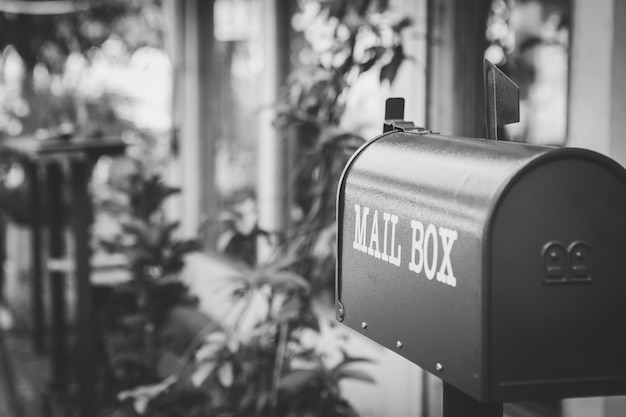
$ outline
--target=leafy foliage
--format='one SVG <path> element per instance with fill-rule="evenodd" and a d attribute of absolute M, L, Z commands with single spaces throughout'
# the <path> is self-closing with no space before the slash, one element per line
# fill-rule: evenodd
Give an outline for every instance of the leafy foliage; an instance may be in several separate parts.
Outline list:
<path fill-rule="evenodd" d="M 258 227 L 257 221 L 255 204 L 250 199 L 243 202 L 235 205 L 229 210 L 223 212 L 220 217 L 220 220 L 224 226 L 224 231 L 220 236 L 217 243 L 217 249 L 224 254 L 243 262 L 250 267 L 255 266 L 257 257 L 256 249 L 259 238 L 269 239 L 270 234 Z"/>
<path fill-rule="evenodd" d="M 27 224 L 32 220 L 33 214 L 33 210 L 31 192 L 31 178 L 27 173 L 26 165 L 22 159 L 14 155 L 9 154 L 0 155 L 0 198 L 2 214 L 6 216 L 17 224 Z"/>
<path fill-rule="evenodd" d="M 296 21 L 311 49 L 310 60 L 302 69 L 294 71 L 283 91 L 278 110 L 276 125 L 283 136 L 297 143 L 299 168 L 295 175 L 295 202 L 303 215 L 287 242 L 287 250 L 297 261 L 295 267 L 298 272 L 307 276 L 316 291 L 327 291 L 334 279 L 335 205 L 336 191 L 342 171 L 351 156 L 366 141 L 356 132 L 347 132 L 341 128 L 347 97 L 356 80 L 365 72 L 378 71 L 381 83 L 392 83 L 405 57 L 402 44 L 402 31 L 410 25 L 410 19 L 403 17 L 395 20 L 388 11 L 388 1 L 366 0 L 311 0 L 302 2 L 303 8 Z"/>
<path fill-rule="evenodd" d="M 78 134 L 86 138 L 120 134 L 126 130 L 137 130 L 136 125 L 118 112 L 118 108 L 130 106 L 131 98 L 112 91 L 84 91 L 84 74 L 107 41 L 113 39 L 127 49 L 114 58 L 119 59 L 130 56 L 130 52 L 146 46 L 163 47 L 163 18 L 160 0 L 81 0 L 62 2 L 5 2 L 0 9 L 0 125 L 0 138 L 22 134 L 35 136 L 39 139 L 56 138 L 69 138 Z M 4 156 L 0 162 L 0 191 L 0 198 L 3 213 L 15 222 L 28 224 L 32 219 L 31 184 L 27 178 L 16 186 L 5 180 L 24 170 L 14 159 Z M 11 13 L 13 6 L 27 9 L 22 13 Z M 39 8 L 46 8 L 45 14 L 36 13 Z M 18 74 L 6 75 L 17 71 L 15 67 L 22 67 Z"/>
<path fill-rule="evenodd" d="M 304 341 L 305 332 L 318 332 L 319 326 L 318 319 L 312 310 L 309 284 L 305 279 L 284 269 L 282 265 L 275 265 L 251 271 L 229 282 L 233 302 L 240 307 L 235 327 L 229 332 L 212 332 L 202 340 L 192 356 L 183 361 L 173 374 L 162 382 L 123 393 L 122 397 L 133 403 L 135 410 L 146 416 L 171 417 L 180 415 L 253 416 L 356 416 L 354 409 L 341 395 L 339 382 L 347 378 L 372 383 L 370 376 L 352 366 L 368 359 L 351 357 L 344 353 L 339 363 L 329 367 L 318 352 Z M 259 317 L 250 307 L 252 300 L 262 300 L 265 307 Z M 244 325 L 252 318 L 251 328 Z M 146 393 L 152 396 L 146 402 Z"/>
<path fill-rule="evenodd" d="M 409 22 L 406 18 L 392 23 L 385 14 L 388 4 L 383 1 L 311 1 L 302 1 L 303 11 L 299 17 L 305 37 L 309 40 L 313 58 L 307 65 L 293 72 L 282 94 L 275 123 L 281 135 L 297 143 L 299 152 L 295 182 L 296 202 L 302 215 L 287 238 L 281 256 L 266 266 L 255 266 L 254 245 L 263 232 L 256 226 L 254 212 L 233 210 L 225 216 L 231 227 L 221 245 L 225 253 L 237 256 L 253 269 L 248 274 L 231 280 L 233 305 L 243 305 L 233 333 L 207 340 L 197 353 L 190 378 L 201 375 L 193 384 L 180 380 L 148 406 L 148 410 L 161 408 L 164 400 L 175 399 L 186 390 L 209 390 L 210 394 L 202 393 L 203 402 L 195 408 L 179 408 L 177 412 L 184 415 L 206 412 L 210 415 L 229 416 L 357 416 L 356 410 L 341 396 L 339 381 L 353 379 L 368 383 L 375 382 L 368 374 L 352 366 L 369 360 L 351 357 L 344 352 L 342 360 L 331 366 L 315 348 L 304 344 L 303 334 L 320 332 L 319 318 L 312 311 L 312 297 L 315 292 L 326 289 L 334 277 L 335 217 L 336 188 L 345 164 L 364 141 L 358 134 L 341 130 L 340 124 L 346 103 L 346 97 L 356 78 L 365 71 L 380 71 L 380 82 L 392 82 L 404 57 L 400 34 Z M 246 335 L 239 326 L 246 321 L 246 314 L 259 297 L 265 299 L 265 315 L 257 320 L 252 332 Z"/>
<path fill-rule="evenodd" d="M 368 0 L 310 0 L 301 2 L 304 11 L 298 16 L 304 35 L 310 42 L 312 60 L 304 67 L 294 72 L 285 88 L 278 109 L 276 124 L 281 135 L 298 143 L 299 153 L 296 202 L 302 215 L 289 235 L 282 255 L 266 265 L 257 265 L 255 251 L 256 239 L 268 235 L 256 225 L 254 205 L 237 206 L 222 216 L 222 221 L 230 226 L 218 244 L 223 252 L 242 261 L 244 273 L 225 279 L 234 319 L 231 327 L 206 333 L 191 344 L 182 356 L 172 360 L 173 364 L 143 380 L 133 380 L 140 386 L 128 389 L 118 396 L 123 403 L 107 417 L 147 416 L 152 417 L 198 416 L 239 417 L 269 416 L 284 417 L 357 416 L 356 411 L 342 395 L 339 382 L 349 379 L 372 384 L 374 379 L 358 367 L 369 360 L 341 352 L 341 359 L 331 363 L 315 345 L 307 341 L 307 335 L 318 335 L 323 324 L 312 308 L 314 293 L 327 287 L 333 276 L 335 238 L 335 194 L 340 175 L 347 161 L 364 140 L 355 132 L 347 132 L 340 127 L 348 93 L 358 75 L 368 71 L 378 71 L 381 82 L 392 82 L 404 57 L 400 35 L 408 20 L 392 21 L 386 14 L 388 2 Z M 118 247 L 134 258 L 142 271 L 154 263 L 161 265 L 164 258 L 151 251 L 169 237 L 170 224 L 161 224 L 161 228 L 135 222 L 126 224 L 125 231 L 134 237 L 128 245 Z M 151 217 L 151 198 L 160 201 L 174 191 L 160 188 L 158 178 L 140 176 L 136 183 L 124 188 L 127 194 L 147 192 L 152 196 L 137 199 L 135 215 Z"/>
<path fill-rule="evenodd" d="M 179 189 L 166 185 L 159 174 L 154 172 L 147 172 L 137 163 L 138 170 L 130 175 L 125 182 L 117 184 L 118 192 L 125 197 L 128 205 L 127 219 L 122 221 L 122 233 L 112 241 L 104 241 L 103 244 L 108 250 L 125 254 L 128 259 L 130 269 L 135 272 L 135 276 L 143 279 L 152 280 L 158 279 L 178 273 L 184 265 L 183 256 L 192 251 L 199 249 L 199 243 L 195 240 L 178 240 L 174 238 L 174 233 L 179 226 L 179 221 L 168 221 L 160 210 L 165 200 L 169 197 L 179 192 Z M 123 212 L 123 201 L 113 199 L 103 203 L 103 206 L 115 211 L 119 217 Z"/>
<path fill-rule="evenodd" d="M 0 10 L 0 57 L 3 61 L 16 55 L 20 57 L 23 72 L 15 81 L 19 86 L 0 86 L 4 94 L 12 90 L 11 100 L 0 100 L 0 133 L 12 135 L 23 133 L 32 134 L 41 129 L 48 129 L 44 136 L 58 136 L 59 131 L 67 133 L 80 133 L 88 136 L 120 131 L 120 127 L 128 127 L 126 121 L 113 110 L 129 98 L 110 92 L 100 93 L 95 97 L 80 90 L 81 83 L 80 76 L 91 64 L 105 45 L 113 39 L 129 54 L 143 47 L 163 48 L 163 17 L 160 0 L 83 0 L 72 2 L 32 2 L 32 7 L 28 7 L 28 2 L 20 2 L 26 10 L 19 13 L 11 13 L 3 10 L 11 10 L 10 4 L 3 6 Z M 44 13 L 37 12 L 41 7 L 46 9 Z"/>
<path fill-rule="evenodd" d="M 313 44 L 320 39 L 319 32 L 305 34 L 310 41 L 315 60 L 293 73 L 283 91 L 275 123 L 281 135 L 298 142 L 299 158 L 296 180 L 296 201 L 303 215 L 288 238 L 281 256 L 268 265 L 256 265 L 254 249 L 257 238 L 267 235 L 257 227 L 253 207 L 238 207 L 225 214 L 223 219 L 230 227 L 219 244 L 223 251 L 242 260 L 250 269 L 246 274 L 229 280 L 233 309 L 240 312 L 232 332 L 209 335 L 185 371 L 178 373 L 176 382 L 149 402 L 145 413 L 150 416 L 198 415 L 235 416 L 356 416 L 356 411 L 341 395 L 339 381 L 353 379 L 368 383 L 375 382 L 368 374 L 352 366 L 369 360 L 343 354 L 343 359 L 333 365 L 328 363 L 319 351 L 305 343 L 303 334 L 320 332 L 319 320 L 312 308 L 313 292 L 327 287 L 334 274 L 335 208 L 336 188 L 343 168 L 351 156 L 365 142 L 358 134 L 344 131 L 339 127 L 345 106 L 346 96 L 356 77 L 366 71 L 379 70 L 382 83 L 392 81 L 404 57 L 399 34 L 409 22 L 406 18 L 392 24 L 385 16 L 386 1 L 337 1 L 305 1 L 302 19 L 313 19 L 324 32 L 331 28 L 325 47 Z M 261 317 L 256 317 L 251 332 L 244 327 L 253 311 L 264 311 Z M 192 397 L 189 408 L 180 400 Z M 262 309 L 258 307 L 259 297 L 264 301 Z M 171 414 L 161 414 L 166 408 Z"/>
<path fill-rule="evenodd" d="M 302 31 L 310 47 L 309 61 L 302 68 L 293 72 L 284 90 L 278 111 L 277 126 L 284 129 L 294 125 L 308 124 L 314 135 L 326 129 L 338 126 L 345 108 L 346 93 L 361 73 L 377 68 L 381 82 L 393 82 L 399 67 L 405 57 L 402 45 L 401 32 L 411 24 L 410 19 L 402 18 L 396 21 L 387 13 L 388 1 L 368 0 L 310 0 L 302 2 L 303 8 L 297 20 L 298 24 L 295 29 Z"/>
<path fill-rule="evenodd" d="M 104 354 L 107 360 L 109 380 L 105 384 L 108 390 L 116 392 L 140 386 L 155 384 L 165 376 L 162 367 L 171 350 L 163 340 L 168 313 L 175 307 L 183 305 L 194 306 L 196 301 L 185 286 L 177 277 L 184 265 L 184 256 L 188 253 L 199 249 L 199 243 L 194 239 L 179 240 L 175 235 L 180 222 L 168 220 L 163 211 L 164 202 L 179 191 L 164 182 L 154 161 L 127 157 L 123 175 L 114 176 L 106 198 L 98 202 L 101 209 L 111 212 L 121 223 L 120 232 L 110 240 L 103 239 L 101 245 L 109 251 L 123 254 L 126 258 L 132 279 L 128 282 L 117 286 L 103 294 L 99 303 L 99 322 L 104 332 Z M 146 156 L 143 151 L 137 155 Z"/>
<path fill-rule="evenodd" d="M 162 30 L 163 25 L 159 0 L 86 0 L 75 3 L 75 12 L 55 14 L 26 14 L 0 13 L 0 25 L 3 29 L 0 33 L 0 51 L 9 45 L 13 46 L 23 59 L 28 69 L 32 70 L 37 63 L 42 63 L 52 72 L 62 72 L 65 62 L 71 53 L 79 53 L 86 56 L 91 49 L 99 46 L 112 35 L 116 35 L 125 41 L 128 46 L 134 49 L 143 46 L 159 46 L 163 44 Z"/>

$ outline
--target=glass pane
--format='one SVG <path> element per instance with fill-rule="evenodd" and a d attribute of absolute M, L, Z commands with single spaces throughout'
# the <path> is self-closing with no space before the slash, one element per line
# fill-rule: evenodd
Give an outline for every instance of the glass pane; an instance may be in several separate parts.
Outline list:
<path fill-rule="evenodd" d="M 262 105 L 262 74 L 264 66 L 262 23 L 263 14 L 262 3 L 257 0 L 217 0 L 215 4 L 215 32 L 217 52 L 219 61 L 220 111 L 219 139 L 216 146 L 216 184 L 223 208 L 253 195 L 255 186 L 257 133 L 259 122 L 258 115 Z"/>

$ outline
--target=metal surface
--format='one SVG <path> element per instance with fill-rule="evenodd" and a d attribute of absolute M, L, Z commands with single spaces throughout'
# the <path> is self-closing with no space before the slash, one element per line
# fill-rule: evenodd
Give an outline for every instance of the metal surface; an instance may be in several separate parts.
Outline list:
<path fill-rule="evenodd" d="M 614 359 L 619 349 L 626 352 L 626 341 L 617 330 L 597 323 L 613 323 L 610 317 L 626 317 L 626 307 L 619 307 L 618 298 L 626 292 L 623 268 L 619 265 L 626 248 L 626 172 L 613 161 L 591 151 L 561 149 L 487 140 L 393 131 L 365 144 L 347 166 L 338 191 L 338 235 L 337 298 L 338 314 L 348 326 L 415 363 L 471 397 L 483 401 L 523 400 L 538 396 L 594 395 L 626 392 L 626 359 Z M 552 242 L 562 242 L 569 261 L 561 266 L 570 285 L 546 285 L 546 269 L 553 267 L 544 247 Z M 576 358 L 580 353 L 591 357 L 595 351 L 603 358 Z M 594 339 L 597 335 L 604 345 L 594 350 Z"/>
<path fill-rule="evenodd" d="M 486 123 L 486 131 L 488 139 L 498 139 L 498 127 L 513 123 L 519 122 L 520 118 L 519 105 L 519 87 L 499 69 L 489 61 L 485 59 L 484 64 L 485 119 Z"/>

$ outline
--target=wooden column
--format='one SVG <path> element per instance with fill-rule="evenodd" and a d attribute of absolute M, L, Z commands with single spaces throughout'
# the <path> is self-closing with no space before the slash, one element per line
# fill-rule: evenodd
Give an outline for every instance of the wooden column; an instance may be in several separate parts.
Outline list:
<path fill-rule="evenodd" d="M 185 1 L 167 0 L 163 2 L 164 15 L 166 26 L 164 44 L 172 65 L 171 92 L 171 120 L 170 143 L 171 158 L 169 162 L 165 180 L 169 184 L 181 187 L 183 180 L 183 164 L 180 157 L 181 149 L 181 128 L 184 115 L 184 69 L 185 45 L 184 41 L 185 25 Z M 167 216 L 173 218 L 181 219 L 181 231 L 186 235 L 191 235 L 190 231 L 195 227 L 190 225 L 191 222 L 183 218 L 183 201 L 187 192 L 183 191 L 181 195 L 165 200 L 164 209 Z"/>
<path fill-rule="evenodd" d="M 260 124 L 259 135 L 257 197 L 260 228 L 276 235 L 285 231 L 289 222 L 289 178 L 290 172 L 289 165 L 290 155 L 288 138 L 280 136 L 272 124 L 275 117 L 274 105 L 277 99 L 279 90 L 286 78 L 289 70 L 289 29 L 291 2 L 287 0 L 269 0 L 263 2 L 264 10 L 264 45 L 266 61 L 263 78 L 264 78 L 263 101 L 267 106 L 263 111 L 259 119 Z M 258 244 L 258 261 L 262 263 L 268 260 L 277 251 L 278 241 L 268 242 L 262 237 Z"/>
<path fill-rule="evenodd" d="M 174 66 L 173 119 L 176 147 L 179 151 L 180 184 L 182 188 L 182 232 L 189 237 L 195 235 L 203 221 L 217 216 L 218 198 L 215 186 L 215 144 L 218 136 L 219 112 L 219 91 L 216 67 L 214 27 L 214 2 L 207 0 L 189 0 L 182 2 L 170 0 L 168 11 L 171 13 L 173 37 L 170 45 Z M 214 245 L 216 230 L 209 228 L 203 236 L 204 243 L 210 247 Z"/>
<path fill-rule="evenodd" d="M 428 30 L 429 44 L 427 60 L 427 126 L 432 130 L 451 135 L 479 137 L 485 137 L 483 79 L 483 59 L 487 44 L 485 36 L 487 18 L 492 0 L 467 0 L 463 1 L 445 0 L 428 0 Z"/>
<path fill-rule="evenodd" d="M 611 146 L 610 151 L 612 156 L 618 160 L 622 165 L 626 165 L 626 117 L 623 116 L 626 114 L 626 2 L 619 0 L 614 0 L 612 46 L 612 54 L 611 77 L 612 82 L 611 107 Z"/>
<path fill-rule="evenodd" d="M 75 249 L 74 258 L 77 299 L 77 354 L 76 358 L 78 390 L 78 408 L 81 416 L 93 415 L 97 407 L 95 403 L 96 396 L 95 389 L 95 336 L 93 324 L 91 273 L 91 266 L 90 227 L 93 217 L 93 208 L 88 189 L 92 166 L 91 161 L 85 160 L 71 161 L 71 186 L 73 208 L 71 225 L 75 242 Z"/>
<path fill-rule="evenodd" d="M 41 209 L 41 188 L 39 182 L 40 179 L 38 165 L 31 161 L 26 161 L 25 167 L 31 180 L 31 210 L 32 215 L 31 228 L 31 254 L 32 258 L 31 277 L 31 291 L 32 313 L 33 320 L 32 329 L 33 350 L 38 354 L 43 354 L 46 350 L 46 328 L 44 306 L 44 292 L 42 248 L 43 237 L 42 232 L 43 223 Z"/>
<path fill-rule="evenodd" d="M 569 115 L 569 137 L 568 146 L 581 147 L 595 150 L 610 156 L 626 166 L 626 119 L 623 114 L 626 109 L 626 40 L 626 3 L 620 0 L 599 0 L 592 2 L 581 0 L 573 0 L 574 12 L 571 55 L 571 69 Z"/>
<path fill-rule="evenodd" d="M 66 310 L 66 272 L 55 268 L 51 268 L 49 261 L 48 265 L 49 272 L 48 276 L 50 288 L 50 361 L 49 394 L 56 398 L 67 395 L 68 379 L 68 345 L 67 340 L 68 336 Z M 64 212 L 63 189 L 64 176 L 62 167 L 60 162 L 56 161 L 46 165 L 45 187 L 47 192 L 48 210 L 48 256 L 50 261 L 61 262 L 67 254 L 64 240 L 64 221 L 68 214 Z"/>

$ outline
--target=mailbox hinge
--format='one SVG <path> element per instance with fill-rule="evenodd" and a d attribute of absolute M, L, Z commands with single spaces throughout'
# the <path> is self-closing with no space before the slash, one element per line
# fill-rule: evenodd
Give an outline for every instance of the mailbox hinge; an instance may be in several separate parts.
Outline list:
<path fill-rule="evenodd" d="M 341 301 L 338 299 L 336 299 L 336 320 L 340 322 L 342 322 L 344 320 L 345 314 L 345 308 Z"/>

